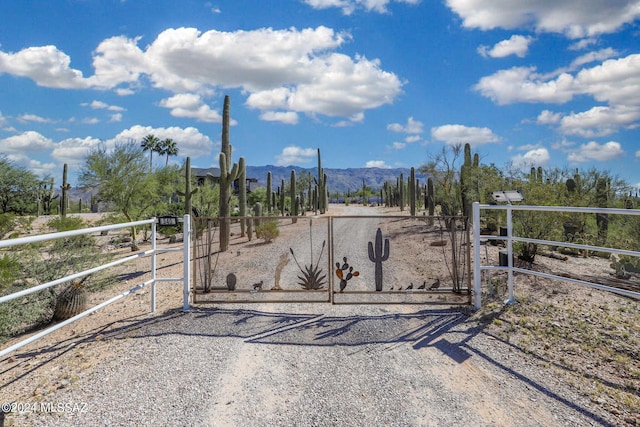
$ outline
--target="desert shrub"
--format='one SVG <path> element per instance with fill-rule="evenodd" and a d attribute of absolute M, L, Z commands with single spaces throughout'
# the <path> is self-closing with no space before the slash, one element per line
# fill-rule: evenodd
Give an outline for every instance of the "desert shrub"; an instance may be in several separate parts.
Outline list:
<path fill-rule="evenodd" d="M 279 232 L 278 223 L 276 220 L 266 220 L 256 227 L 256 233 L 257 237 L 262 239 L 266 242 L 270 242 L 279 236 Z"/>
<path fill-rule="evenodd" d="M 18 236 L 20 232 L 32 231 L 32 224 L 35 218 L 31 216 L 17 216 L 11 213 L 0 214 L 0 239 L 7 238 L 13 238 Z"/>
<path fill-rule="evenodd" d="M 81 235 L 59 239 L 54 240 L 53 247 L 51 251 L 55 253 L 62 252 L 67 252 L 70 250 L 82 250 L 91 247 L 95 244 L 95 239 L 90 235 Z M 47 226 L 59 232 L 69 231 L 81 229 L 87 225 L 81 218 L 73 217 L 58 217 L 48 221 Z"/>
<path fill-rule="evenodd" d="M 75 217 L 55 217 L 47 222 L 47 226 L 52 229 L 58 232 L 68 231 L 80 229 L 85 226 L 85 222 L 81 218 Z"/>
<path fill-rule="evenodd" d="M 11 257 L 5 254 L 0 259 L 0 293 L 18 279 L 21 269 L 20 263 Z"/>
<path fill-rule="evenodd" d="M 35 327 L 48 323 L 51 319 L 55 305 L 56 297 L 56 292 L 52 287 L 29 295 L 0 304 L 0 342 L 3 342 L 12 337 L 29 331 Z M 19 281 L 15 283 L 6 290 L 5 294 L 19 292 L 32 286 L 28 283 Z"/>

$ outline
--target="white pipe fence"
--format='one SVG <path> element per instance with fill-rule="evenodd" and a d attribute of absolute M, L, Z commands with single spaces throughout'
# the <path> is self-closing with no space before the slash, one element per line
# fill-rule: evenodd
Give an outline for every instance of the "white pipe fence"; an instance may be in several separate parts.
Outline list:
<path fill-rule="evenodd" d="M 482 284 L 481 271 L 486 270 L 507 270 L 508 298 L 505 303 L 510 304 L 515 303 L 514 290 L 514 272 L 533 275 L 540 277 L 562 280 L 587 286 L 598 289 L 612 292 L 629 297 L 640 298 L 640 293 L 624 289 L 617 288 L 587 281 L 514 267 L 513 262 L 513 242 L 531 243 L 596 251 L 608 252 L 614 254 L 640 257 L 640 252 L 627 250 L 564 242 L 536 239 L 514 236 L 512 211 L 533 211 L 579 213 L 610 214 L 640 216 L 640 210 L 604 208 L 576 207 L 544 206 L 498 205 L 485 205 L 475 202 L 473 204 L 474 256 L 474 309 L 480 309 L 482 304 Z M 506 236 L 480 235 L 480 213 L 483 210 L 506 210 L 507 230 Z M 482 266 L 480 247 L 489 240 L 504 240 L 507 248 L 507 266 Z"/>
<path fill-rule="evenodd" d="M 10 247 L 56 239 L 76 236 L 111 230 L 141 226 L 151 224 L 151 249 L 105 264 L 8 295 L 0 297 L 0 304 L 18 298 L 79 278 L 143 257 L 151 255 L 151 279 L 140 284 L 71 318 L 57 324 L 0 351 L 0 358 L 55 331 L 127 296 L 151 284 L 151 313 L 156 311 L 156 282 L 183 282 L 183 311 L 189 311 L 190 279 L 190 255 L 191 223 L 189 214 L 183 217 L 183 248 L 157 248 L 156 244 L 157 230 L 157 218 L 133 222 L 95 227 L 83 229 L 5 240 L 0 241 L 0 249 Z M 156 254 L 183 251 L 183 276 L 175 278 L 160 278 L 156 277 L 157 263 Z"/>

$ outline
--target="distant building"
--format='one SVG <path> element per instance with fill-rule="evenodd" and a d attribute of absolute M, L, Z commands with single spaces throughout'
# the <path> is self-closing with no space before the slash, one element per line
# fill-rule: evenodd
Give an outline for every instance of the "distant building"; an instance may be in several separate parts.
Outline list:
<path fill-rule="evenodd" d="M 216 185 L 219 183 L 220 173 L 220 168 L 191 168 L 192 176 L 196 176 L 196 182 L 198 186 L 203 186 L 208 181 L 214 185 Z M 255 178 L 246 178 L 246 183 L 247 193 L 252 193 L 251 184 L 256 183 L 259 181 Z M 235 195 L 239 194 L 239 180 L 237 178 L 232 184 L 234 196 Z"/>

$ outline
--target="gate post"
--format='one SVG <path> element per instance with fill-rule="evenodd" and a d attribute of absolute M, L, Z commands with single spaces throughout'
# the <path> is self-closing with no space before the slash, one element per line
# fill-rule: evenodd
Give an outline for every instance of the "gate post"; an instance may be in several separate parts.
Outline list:
<path fill-rule="evenodd" d="M 505 301 L 506 304 L 515 304 L 516 302 L 514 295 L 513 282 L 514 279 L 513 274 L 513 267 L 514 269 L 513 260 L 513 225 L 512 212 L 511 204 L 508 204 L 506 208 L 507 218 L 507 241 L 508 263 L 508 289 L 509 295 L 508 300 Z"/>
<path fill-rule="evenodd" d="M 481 307 L 481 272 L 480 249 L 480 202 L 474 202 L 472 206 L 473 218 L 473 228 L 474 266 L 474 306 L 475 310 L 479 310 Z"/>
<path fill-rule="evenodd" d="M 151 263 L 151 311 L 152 313 L 156 311 L 156 278 L 157 259 L 156 254 L 157 248 L 156 243 L 157 233 L 157 219 L 154 217 L 154 221 L 151 225 L 151 246 L 152 250 Z"/>
<path fill-rule="evenodd" d="M 190 252 L 191 244 L 191 228 L 190 215 L 185 213 L 183 223 L 183 307 L 182 312 L 188 312 L 192 310 L 189 304 L 189 297 L 191 288 L 190 284 L 191 274 L 190 276 L 191 256 Z"/>

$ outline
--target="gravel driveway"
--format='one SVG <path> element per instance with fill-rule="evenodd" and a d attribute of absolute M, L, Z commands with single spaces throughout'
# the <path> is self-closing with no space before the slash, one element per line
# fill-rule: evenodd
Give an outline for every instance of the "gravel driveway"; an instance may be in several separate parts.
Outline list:
<path fill-rule="evenodd" d="M 104 335 L 103 339 L 116 343 L 114 352 L 90 373 L 55 393 L 56 402 L 86 403 L 85 410 L 55 414 L 29 413 L 16 416 L 17 425 L 56 426 L 119 425 L 172 426 L 547 426 L 610 425 L 591 410 L 590 402 L 556 379 L 552 368 L 483 331 L 483 325 L 471 320 L 463 309 L 392 305 L 271 304 L 261 303 L 196 307 L 192 312 L 171 311 L 142 317 L 137 323 Z M 340 245 L 345 245 L 358 230 L 346 228 Z"/>

